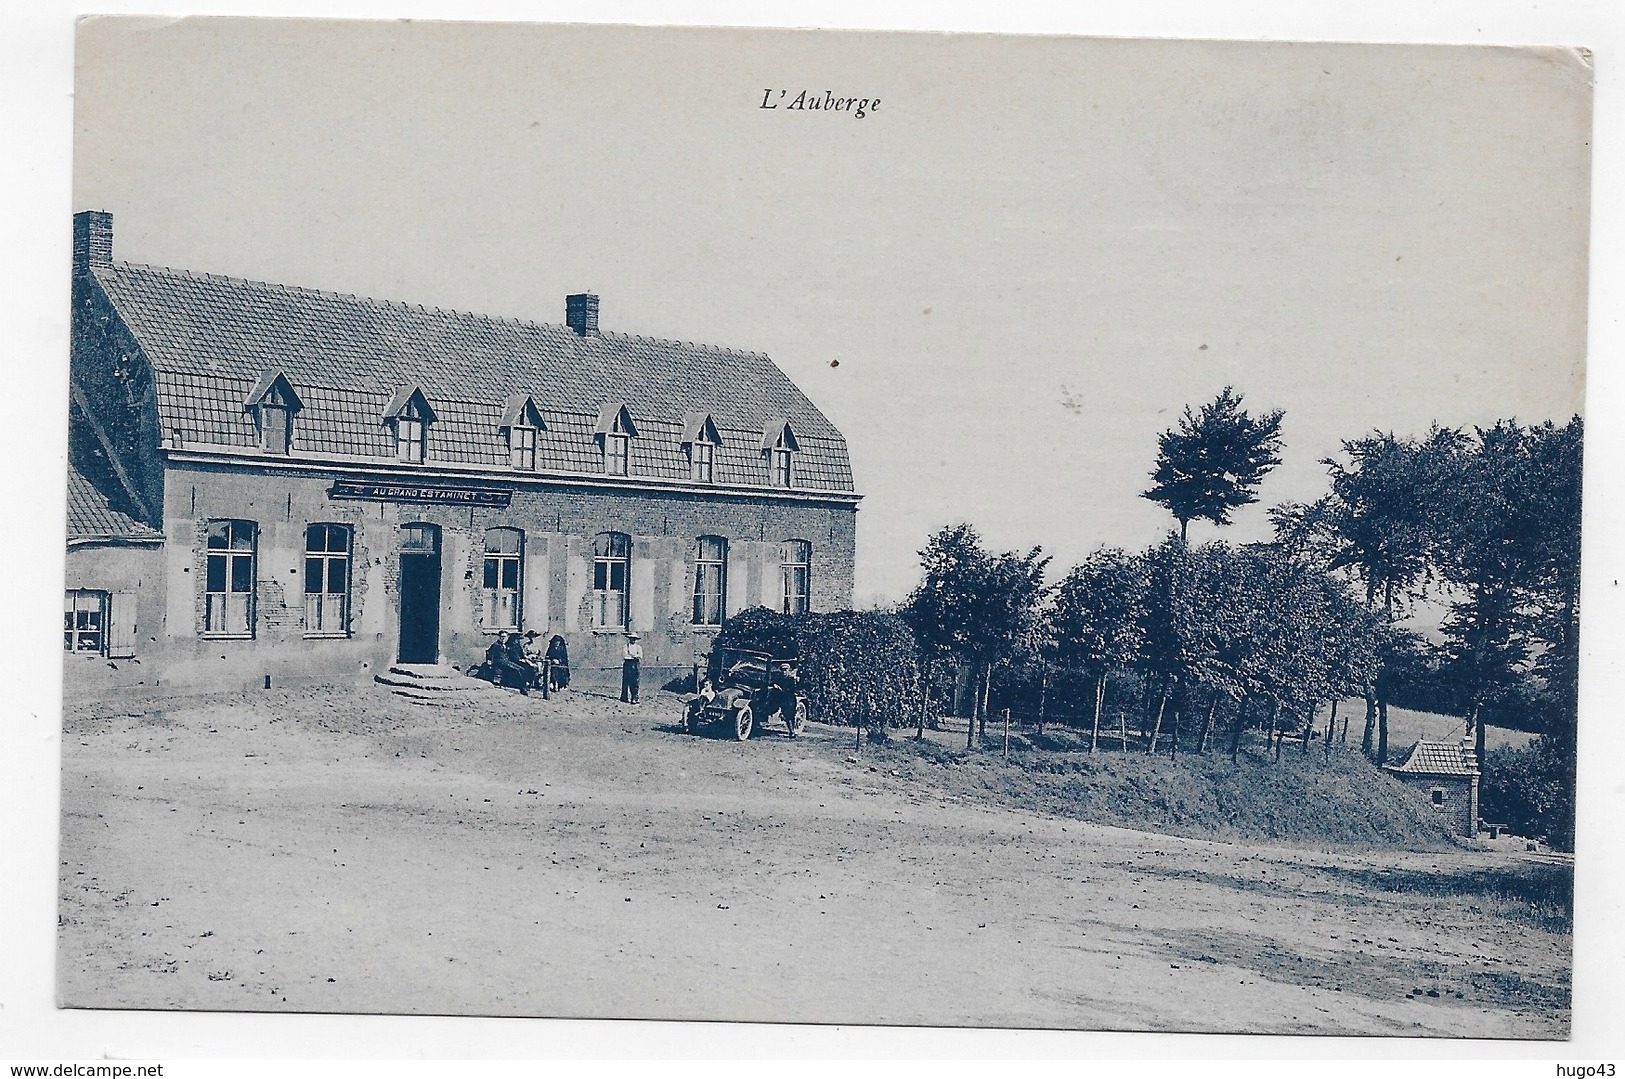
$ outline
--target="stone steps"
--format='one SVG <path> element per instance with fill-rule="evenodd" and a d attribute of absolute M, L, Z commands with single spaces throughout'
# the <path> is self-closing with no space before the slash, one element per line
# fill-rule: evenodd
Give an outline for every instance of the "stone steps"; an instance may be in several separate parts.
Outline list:
<path fill-rule="evenodd" d="M 397 664 L 374 676 L 374 681 L 396 695 L 415 703 L 453 705 L 464 703 L 483 694 L 500 691 L 496 687 L 480 679 L 473 678 L 453 666 L 438 664 Z"/>

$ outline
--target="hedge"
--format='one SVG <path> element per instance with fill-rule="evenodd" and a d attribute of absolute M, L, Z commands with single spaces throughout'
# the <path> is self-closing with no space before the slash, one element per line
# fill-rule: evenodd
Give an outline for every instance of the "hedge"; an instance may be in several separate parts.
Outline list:
<path fill-rule="evenodd" d="M 779 656 L 795 656 L 812 719 L 836 725 L 864 725 L 874 739 L 885 739 L 887 726 L 914 726 L 923 708 L 920 653 L 911 629 L 897 614 L 847 611 L 788 616 L 760 607 L 748 609 L 726 621 L 712 648 L 712 676 L 723 648 L 754 648 Z"/>

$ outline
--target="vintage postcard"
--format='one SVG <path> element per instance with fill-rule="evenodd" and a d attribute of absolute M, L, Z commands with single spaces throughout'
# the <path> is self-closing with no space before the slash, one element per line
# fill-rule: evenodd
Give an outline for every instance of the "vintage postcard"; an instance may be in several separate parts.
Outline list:
<path fill-rule="evenodd" d="M 1556 1040 L 1570 1034 L 1592 68 L 1585 50 L 505 24 L 106 17 L 81 21 L 77 41 L 67 528 L 58 993 L 65 1008 L 525 1016 Z"/>

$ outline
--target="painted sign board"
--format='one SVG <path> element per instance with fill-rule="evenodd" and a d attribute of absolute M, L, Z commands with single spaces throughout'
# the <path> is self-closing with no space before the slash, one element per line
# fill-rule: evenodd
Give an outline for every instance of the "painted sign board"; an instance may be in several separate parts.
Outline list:
<path fill-rule="evenodd" d="M 513 490 L 487 487 L 453 486 L 407 482 L 336 480 L 328 491 L 329 498 L 340 499 L 432 504 L 507 507 L 512 499 Z"/>

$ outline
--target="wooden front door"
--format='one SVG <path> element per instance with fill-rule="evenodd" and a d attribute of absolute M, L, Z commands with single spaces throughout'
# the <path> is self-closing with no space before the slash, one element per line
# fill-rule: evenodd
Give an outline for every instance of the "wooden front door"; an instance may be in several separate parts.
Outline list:
<path fill-rule="evenodd" d="M 441 560 L 439 529 L 433 525 L 410 524 L 403 527 L 399 582 L 400 610 L 399 663 L 437 663 L 439 658 L 438 644 L 440 623 Z"/>

